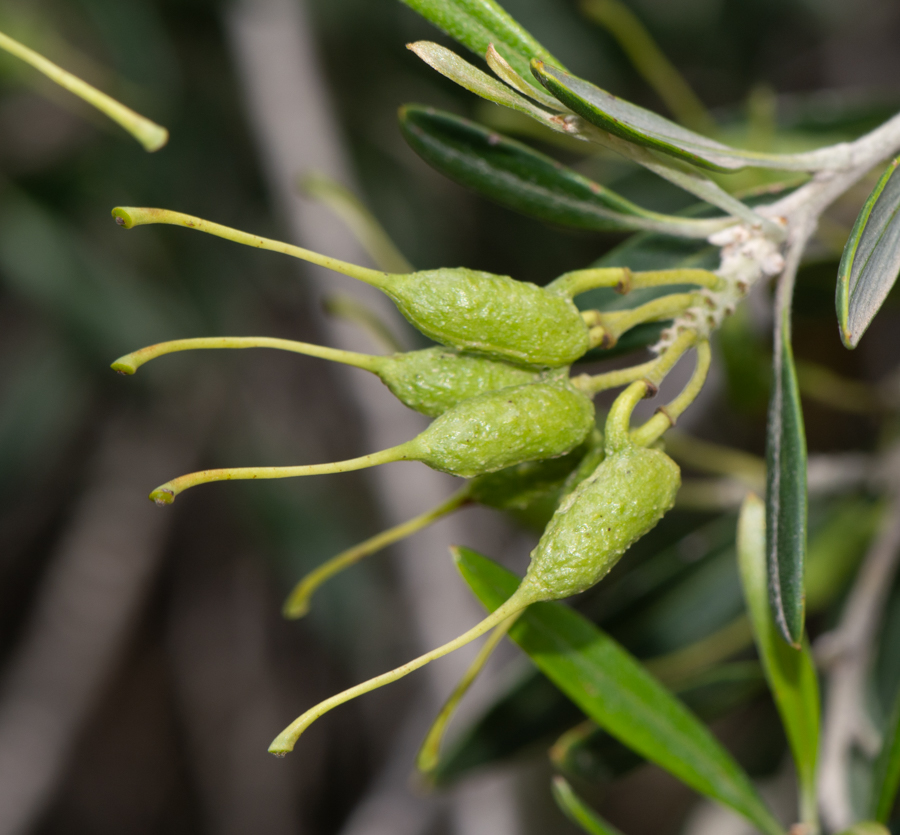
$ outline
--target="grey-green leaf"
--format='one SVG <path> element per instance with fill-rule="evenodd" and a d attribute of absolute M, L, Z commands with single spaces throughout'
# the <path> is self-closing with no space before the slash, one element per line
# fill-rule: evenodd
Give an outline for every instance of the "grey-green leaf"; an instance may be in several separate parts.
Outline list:
<path fill-rule="evenodd" d="M 542 671 L 595 722 L 632 749 L 667 770 L 694 789 L 736 810 L 768 835 L 783 835 L 783 830 L 765 806 L 747 776 L 699 720 L 644 669 L 642 665 L 612 639 L 572 609 L 560 603 L 541 603 L 530 606 L 509 633 Z M 454 552 L 459 569 L 481 602 L 492 611 L 515 591 L 520 578 L 472 550 L 458 547 Z"/>
<path fill-rule="evenodd" d="M 738 560 L 745 598 L 760 659 L 789 741 L 799 778 L 802 820 L 817 830 L 816 775 L 819 737 L 820 703 L 816 671 L 807 645 L 797 652 L 784 642 L 773 619 L 768 598 L 765 541 L 765 504 L 753 494 L 748 494 L 742 506 L 738 527 Z"/>
<path fill-rule="evenodd" d="M 638 229 L 650 229 L 678 236 L 704 238 L 731 222 L 728 218 L 710 220 L 664 215 L 646 210 L 547 156 L 476 123 L 430 107 L 407 105 L 401 108 L 399 115 L 401 129 L 406 140 L 418 154 L 441 173 L 507 207 L 542 220 L 575 228 L 602 231 L 628 231 Z"/>
<path fill-rule="evenodd" d="M 807 460 L 805 434 L 799 391 L 790 340 L 789 307 L 778 313 L 776 351 L 773 360 L 773 381 L 768 418 L 766 459 L 767 463 L 766 528 L 770 602 L 774 617 L 784 638 L 796 648 L 800 648 L 804 625 L 805 594 L 804 589 L 804 566 L 807 541 Z"/>
<path fill-rule="evenodd" d="M 841 337 L 846 347 L 855 348 L 882 305 L 900 273 L 900 177 L 897 173 L 900 162 L 899 157 L 892 161 L 861 209 L 844 249 L 838 273 L 836 304 Z"/>
<path fill-rule="evenodd" d="M 566 816 L 590 835 L 621 835 L 620 831 L 604 820 L 577 796 L 566 779 L 558 775 L 552 780 L 552 793 L 559 807 Z"/>
<path fill-rule="evenodd" d="M 823 149 L 802 154 L 784 155 L 754 152 L 732 148 L 675 123 L 657 114 L 615 96 L 589 82 L 539 61 L 533 61 L 532 68 L 534 75 L 554 97 L 588 122 L 628 141 L 677 158 L 699 167 L 714 171 L 727 172 L 749 167 L 810 171 L 836 167 L 845 162 L 842 149 Z"/>
<path fill-rule="evenodd" d="M 401 0 L 408 6 L 480 57 L 484 58 L 489 45 L 493 44 L 498 53 L 509 63 L 518 74 L 530 80 L 529 62 L 536 58 L 556 66 L 563 67 L 537 40 L 520 25 L 494 0 Z"/>
<path fill-rule="evenodd" d="M 882 823 L 888 823 L 900 786 L 900 693 L 898 693 L 884 734 L 882 748 L 874 767 L 873 778 L 872 800 L 870 812 L 874 818 Z"/>

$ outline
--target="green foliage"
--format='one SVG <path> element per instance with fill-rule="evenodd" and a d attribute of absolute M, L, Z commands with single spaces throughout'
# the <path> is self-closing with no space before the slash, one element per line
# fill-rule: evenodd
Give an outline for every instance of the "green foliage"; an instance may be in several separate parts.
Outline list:
<path fill-rule="evenodd" d="M 785 640 L 799 648 L 804 628 L 805 595 L 804 588 L 804 568 L 807 543 L 807 504 L 806 443 L 801 403 L 792 351 L 789 340 L 788 309 L 783 314 L 782 337 L 778 342 L 773 374 L 772 394 L 770 401 L 766 454 L 767 466 L 767 512 L 766 517 L 768 576 L 773 613 Z"/>
<path fill-rule="evenodd" d="M 894 177 L 900 162 L 898 157 L 891 162 L 860 211 L 844 249 L 838 272 L 836 300 L 841 337 L 846 347 L 855 348 L 885 300 L 900 272 L 900 177 Z"/>
<path fill-rule="evenodd" d="M 820 713 L 820 701 L 815 667 L 808 647 L 804 646 L 797 650 L 787 645 L 779 634 L 768 601 L 765 542 L 765 505 L 755 496 L 750 493 L 743 503 L 738 530 L 738 557 L 745 597 L 759 655 L 790 743 L 799 778 L 803 821 L 813 827 L 818 827 L 816 790 Z"/>
<path fill-rule="evenodd" d="M 402 0 L 410 7 L 479 56 L 483 56 L 492 44 L 512 66 L 523 76 L 527 76 L 528 62 L 536 57 L 555 65 L 562 66 L 494 0 Z"/>
<path fill-rule="evenodd" d="M 188 487 L 214 480 L 273 478 L 342 472 L 391 461 L 412 460 L 471 480 L 442 504 L 340 553 L 302 580 L 284 607 L 289 618 L 306 614 L 312 592 L 328 577 L 471 502 L 512 513 L 542 532 L 523 581 L 465 548 L 456 551 L 460 571 L 492 614 L 459 637 L 397 668 L 325 699 L 286 728 L 269 750 L 282 756 L 319 715 L 398 678 L 492 630 L 492 634 L 438 718 L 428 752 L 438 780 L 569 728 L 551 752 L 554 765 L 580 777 L 620 775 L 645 758 L 745 817 L 767 835 L 783 833 L 746 775 L 703 724 L 756 696 L 763 670 L 797 765 L 803 823 L 818 827 L 815 778 L 820 746 L 818 681 L 806 640 L 805 611 L 825 611 L 842 594 L 885 507 L 874 495 L 896 493 L 896 480 L 845 475 L 828 484 L 842 498 L 805 559 L 808 522 L 806 436 L 791 335 L 793 281 L 823 208 L 853 187 L 865 169 L 900 151 L 900 121 L 890 120 L 869 135 L 809 151 L 809 137 L 779 135 L 773 97 L 756 90 L 746 125 L 717 126 L 635 15 L 615 0 L 587 2 L 587 14 L 609 29 L 642 75 L 688 126 L 684 127 L 565 71 L 558 61 L 493 0 L 404 0 L 411 7 L 485 61 L 491 75 L 438 44 L 418 40 L 409 48 L 436 71 L 491 104 L 485 119 L 586 152 L 569 166 L 489 127 L 420 105 L 400 108 L 401 129 L 409 145 L 435 169 L 499 204 L 535 219 L 584 232 L 639 232 L 582 270 L 569 263 L 532 283 L 466 267 L 414 270 L 358 199 L 335 184 L 309 182 L 367 244 L 383 271 L 361 267 L 281 242 L 164 209 L 116 208 L 119 225 L 176 224 L 308 261 L 359 279 L 383 291 L 418 331 L 438 344 L 421 350 L 378 357 L 266 337 L 203 337 L 156 344 L 120 358 L 113 368 L 129 374 L 153 356 L 198 348 L 272 347 L 354 365 L 378 374 L 402 403 L 436 420 L 422 434 L 396 447 L 334 464 L 206 470 L 170 481 L 150 495 L 163 504 Z M 731 386 L 752 409 L 766 391 L 759 370 L 767 359 L 746 316 L 725 325 L 753 289 L 778 276 L 767 439 L 767 502 L 746 498 L 736 544 L 748 615 L 741 615 L 730 539 L 698 525 L 692 535 L 710 537 L 692 566 L 670 549 L 618 569 L 593 598 L 605 629 L 554 601 L 591 589 L 676 505 L 682 480 L 676 443 L 666 454 L 664 435 L 700 393 L 710 365 L 710 338 L 721 330 Z M 86 254 L 50 215 L 12 187 L 3 190 L 0 259 L 6 285 L 96 352 L 216 320 L 171 293 L 148 291 L 124 269 Z M 859 214 L 838 269 L 837 307 L 842 340 L 854 348 L 886 299 L 900 265 L 897 164 L 894 159 Z M 438 760 L 440 738 L 456 704 L 506 631 L 542 671 L 499 702 L 447 761 Z M 108 114 L 154 151 L 167 133 L 0 33 L 0 45 Z M 749 483 L 733 452 L 710 443 L 687 464 L 701 470 L 689 496 L 704 495 L 718 513 Z M 872 815 L 886 823 L 900 780 L 896 706 L 873 775 Z M 826 372 L 802 389 L 834 407 L 855 390 L 874 421 L 896 413 L 895 392 L 846 386 Z M 631 426 L 637 402 L 655 392 L 689 350 L 697 357 L 685 388 L 641 425 Z M 560 777 L 552 788 L 562 810 L 590 833 L 615 833 Z M 570 378 L 572 363 L 611 359 L 649 346 L 652 356 Z M 58 398 L 16 390 L 10 421 L 36 411 L 32 399 L 58 414 Z M 601 433 L 596 427 L 593 395 L 619 387 Z M 648 177 L 659 177 L 693 196 L 667 204 Z M 729 662 L 754 640 L 760 661 Z M 863 820 L 847 833 L 884 833 L 881 824 Z M 66 369 L 53 345 L 49 367 L 56 381 Z M 769 174 L 729 180 L 744 168 L 764 168 Z M 639 661 L 628 652 L 636 647 L 658 656 Z M 570 727 L 578 717 L 574 704 L 594 723 Z M 761 188 L 754 199 L 739 199 L 747 185 Z M 885 460 L 897 453 L 885 432 Z M 750 150 L 724 144 L 742 136 Z M 671 215 L 696 197 L 704 203 Z M 752 439 L 750 423 L 733 432 Z M 35 419 L 34 438 L 48 434 Z"/>
<path fill-rule="evenodd" d="M 747 777 L 703 725 L 620 646 L 578 614 L 558 603 L 542 603 L 531 606 L 510 631 L 510 636 L 531 657 L 535 664 L 593 720 L 615 737 L 697 790 L 735 809 L 764 832 L 779 835 L 784 832 L 766 808 Z M 496 609 L 517 590 L 518 578 L 474 551 L 460 548 L 455 550 L 458 565 L 465 579 L 487 609 Z"/>

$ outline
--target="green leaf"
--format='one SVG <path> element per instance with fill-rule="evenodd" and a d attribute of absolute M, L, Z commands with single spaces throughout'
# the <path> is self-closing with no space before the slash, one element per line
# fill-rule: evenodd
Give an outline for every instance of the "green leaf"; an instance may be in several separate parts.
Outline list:
<path fill-rule="evenodd" d="M 613 95 L 589 82 L 537 60 L 532 63 L 532 72 L 548 91 L 563 104 L 592 124 L 620 138 L 679 159 L 705 169 L 720 172 L 736 171 L 748 167 L 772 168 L 786 170 L 811 171 L 835 167 L 845 162 L 842 152 L 825 149 L 801 154 L 779 155 L 735 149 L 679 125 L 659 115 Z"/>
<path fill-rule="evenodd" d="M 836 302 L 841 338 L 847 348 L 855 348 L 882 305 L 900 273 L 900 176 L 895 176 L 900 164 L 899 157 L 892 161 L 861 209 L 844 249 L 838 272 Z"/>
<path fill-rule="evenodd" d="M 736 810 L 764 832 L 779 835 L 784 832 L 762 802 L 745 773 L 700 722 L 617 643 L 576 612 L 560 603 L 532 604 L 510 631 L 510 636 L 531 657 L 535 664 L 593 720 L 629 747 L 664 768 L 696 790 Z M 453 550 L 460 572 L 487 609 L 494 610 L 516 590 L 520 578 L 470 549 L 458 548 Z"/>
<path fill-rule="evenodd" d="M 480 57 L 484 57 L 491 44 L 519 75 L 530 81 L 531 77 L 529 65 L 531 60 L 537 58 L 551 65 L 563 67 L 541 44 L 522 27 L 494 0 L 402 0 L 405 4 Z"/>
<path fill-rule="evenodd" d="M 900 691 L 898 693 L 884 734 L 882 748 L 874 765 L 872 797 L 870 812 L 875 819 L 883 823 L 888 823 L 900 785 Z"/>
<path fill-rule="evenodd" d="M 789 741 L 797 770 L 800 788 L 802 821 L 817 829 L 816 779 L 820 717 L 820 701 L 816 671 L 807 645 L 797 652 L 782 640 L 769 607 L 767 583 L 765 524 L 765 504 L 753 494 L 748 494 L 743 504 L 738 526 L 738 560 L 745 598 L 760 659 Z"/>
<path fill-rule="evenodd" d="M 565 815 L 590 835 L 621 835 L 620 831 L 601 818 L 578 797 L 569 784 L 563 777 L 558 776 L 553 779 L 552 786 L 552 793 L 558 805 Z"/>
<path fill-rule="evenodd" d="M 779 313 L 777 346 L 773 366 L 773 381 L 768 418 L 766 457 L 767 461 L 766 530 L 770 601 L 774 617 L 785 640 L 799 650 L 803 631 L 805 602 L 804 591 L 804 567 L 807 538 L 807 463 L 805 433 L 799 392 L 790 341 L 789 307 Z"/>
<path fill-rule="evenodd" d="M 734 543 L 735 516 L 728 514 L 703 525 L 677 523 L 676 517 L 669 516 L 654 533 L 642 540 L 630 551 L 627 565 L 622 564 L 591 595 L 589 616 L 618 635 L 620 626 L 627 631 L 639 620 L 642 612 L 651 620 L 657 620 L 654 612 L 660 593 L 679 585 L 709 562 L 709 557 Z M 442 759 L 433 780 L 439 784 L 451 782 L 463 774 L 482 765 L 509 758 L 529 749 L 546 745 L 583 717 L 573 704 L 537 670 L 532 669 L 494 702 L 474 724 L 470 726 Z M 694 686 L 704 691 L 699 697 L 704 706 L 710 701 L 710 688 L 693 680 L 683 680 L 683 699 L 694 709 Z M 611 744 L 628 756 L 616 755 L 617 764 L 627 759 L 628 767 L 642 760 L 611 739 Z M 702 718 L 708 718 L 702 709 L 697 709 Z M 658 632 L 666 629 L 661 623 Z"/>
<path fill-rule="evenodd" d="M 405 139 L 415 151 L 433 167 L 450 178 L 507 207 L 545 221 L 575 228 L 602 231 L 652 230 L 686 237 L 705 238 L 732 221 L 687 218 L 660 214 L 646 210 L 547 156 L 476 123 L 430 107 L 406 104 L 399 112 L 400 126 Z"/>
<path fill-rule="evenodd" d="M 565 773 L 593 782 L 614 780 L 642 763 L 643 759 L 599 728 L 585 728 L 583 722 L 562 735 L 551 749 L 550 755 L 555 766 Z M 765 689 L 765 682 L 760 665 L 755 660 L 723 664 L 695 677 L 677 690 L 679 696 L 691 710 L 706 722 L 716 720 L 759 696 Z"/>
<path fill-rule="evenodd" d="M 564 123 L 560 122 L 556 116 L 552 115 L 502 82 L 479 69 L 458 56 L 452 51 L 438 44 L 426 41 L 419 41 L 406 46 L 426 63 L 438 72 L 476 95 L 488 101 L 523 113 L 552 129 L 559 131 L 564 130 Z"/>

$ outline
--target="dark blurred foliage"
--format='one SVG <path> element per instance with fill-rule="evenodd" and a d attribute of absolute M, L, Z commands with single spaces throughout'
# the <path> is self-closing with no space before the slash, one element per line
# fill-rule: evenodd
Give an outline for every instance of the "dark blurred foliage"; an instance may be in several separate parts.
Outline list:
<path fill-rule="evenodd" d="M 80 518 L 80 497 L 95 484 L 97 464 L 123 425 L 136 444 L 154 434 L 148 453 L 186 471 L 201 465 L 331 460 L 359 453 L 354 407 L 318 361 L 239 351 L 167 357 L 125 381 L 107 369 L 113 358 L 143 345 L 186 335 L 257 333 L 319 341 L 302 284 L 286 260 L 197 235 L 150 228 L 127 236 L 108 217 L 114 204 L 163 205 L 278 238 L 286 232 L 267 202 L 222 21 L 226 3 L 209 0 L 22 0 L 2 4 L 0 25 L 170 128 L 171 144 L 151 157 L 107 123 L 10 60 L 0 59 L 0 664 L 18 664 L 52 566 Z M 378 769 L 404 698 L 404 686 L 348 707 L 310 733 L 303 756 L 278 764 L 264 752 L 285 714 L 408 655 L 405 618 L 384 559 L 359 566 L 325 590 L 307 622 L 285 625 L 278 616 L 282 595 L 304 570 L 378 528 L 375 504 L 360 477 L 198 490 L 168 512 L 144 601 L 120 624 L 124 650 L 100 681 L 101 692 L 73 738 L 33 832 L 49 833 L 241 832 L 240 820 L 270 820 L 269 831 L 337 832 Z M 623 239 L 548 228 L 488 203 L 433 173 L 405 146 L 396 127 L 396 108 L 404 102 L 423 102 L 487 121 L 497 117 L 403 48 L 411 39 L 447 40 L 395 0 L 309 0 L 330 89 L 366 201 L 416 267 L 467 265 L 541 283 L 596 260 Z M 900 7 L 890 2 L 845 3 L 794 0 L 736 3 L 719 0 L 635 0 L 633 8 L 704 99 L 724 120 L 741 121 L 749 93 L 765 84 L 781 94 L 778 114 L 787 127 L 852 136 L 900 103 Z M 739 610 L 734 574 L 711 550 L 695 555 L 682 545 L 680 586 L 636 596 L 639 608 L 608 615 L 611 630 L 638 654 L 653 655 L 719 626 Z M 861 349 L 851 356 L 840 347 L 831 303 L 838 248 L 804 270 L 798 283 L 796 353 L 852 377 L 879 379 L 897 364 L 896 307 L 885 309 Z M 579 74 L 647 107 L 662 106 L 609 35 L 584 21 L 572 0 L 506 0 L 506 8 Z M 748 327 L 724 347 L 728 384 L 697 426 L 699 435 L 761 451 L 766 379 L 754 375 L 769 339 Z M 759 775 L 773 771 L 784 742 L 753 730 L 773 726 L 771 705 L 756 691 L 715 726 Z M 875 422 L 809 403 L 808 434 L 812 451 L 874 448 Z M 666 826 L 627 804 L 661 780 L 644 768 L 611 794 L 607 811 L 632 835 L 673 830 L 688 801 L 670 801 Z M 673 211 L 691 200 L 650 177 L 554 150 L 652 208 Z M 707 519 L 675 513 L 622 567 L 645 565 Z M 897 687 L 900 596 L 893 596 L 877 683 L 885 705 Z M 555 722 L 542 713 L 533 737 L 541 742 L 578 720 L 564 704 Z M 540 706 L 560 702 L 528 679 Z M 864 194 L 834 224 L 846 231 Z M 603 593 L 587 601 L 603 619 Z M 155 474 L 151 465 L 139 479 L 149 491 Z M 544 757 L 544 744 L 524 746 L 529 756 Z M 691 619 L 699 608 L 710 622 Z"/>

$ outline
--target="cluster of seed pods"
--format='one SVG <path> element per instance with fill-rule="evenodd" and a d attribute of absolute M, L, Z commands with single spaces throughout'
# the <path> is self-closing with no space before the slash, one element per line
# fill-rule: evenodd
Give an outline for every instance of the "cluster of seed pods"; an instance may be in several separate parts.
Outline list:
<path fill-rule="evenodd" d="M 632 272 L 626 268 L 586 269 L 568 273 L 543 287 L 502 276 L 461 268 L 394 274 L 368 269 L 179 213 L 159 209 L 117 208 L 112 214 L 124 228 L 155 223 L 180 225 L 252 246 L 283 252 L 362 280 L 385 293 L 414 327 L 439 344 L 433 348 L 387 356 L 364 355 L 301 342 L 263 337 L 219 337 L 177 340 L 144 348 L 117 360 L 112 368 L 129 375 L 150 359 L 182 350 L 264 347 L 286 350 L 356 366 L 376 374 L 403 404 L 435 419 L 425 431 L 398 446 L 340 462 L 282 467 L 212 469 L 181 476 L 153 490 L 151 500 L 168 505 L 183 490 L 210 481 L 291 477 L 348 471 L 399 460 L 413 460 L 469 480 L 463 488 L 444 504 L 340 554 L 300 581 L 284 606 L 288 617 L 305 615 L 316 587 L 339 571 L 466 504 L 475 502 L 511 512 L 536 509 L 544 529 L 519 588 L 504 604 L 462 636 L 398 668 L 338 694 L 308 710 L 280 734 L 268 749 L 279 756 L 291 750 L 302 732 L 321 715 L 344 702 L 397 679 L 494 629 L 494 633 L 433 728 L 420 757 L 420 768 L 432 768 L 449 713 L 495 645 L 525 608 L 536 602 L 570 597 L 600 582 L 631 544 L 648 532 L 673 505 L 680 482 L 680 470 L 656 443 L 701 389 L 710 363 L 709 344 L 696 330 L 684 329 L 655 360 L 607 374 L 570 376 L 570 366 L 594 347 L 610 347 L 627 330 L 643 322 L 671 319 L 703 302 L 702 292 L 719 289 L 720 278 L 704 270 Z M 673 293 L 623 312 L 579 311 L 573 297 L 595 287 L 613 287 L 625 294 L 635 287 L 693 285 L 698 291 Z M 692 347 L 698 355 L 693 376 L 681 394 L 642 426 L 631 429 L 632 410 L 643 397 L 653 393 L 677 361 Z M 626 385 L 607 414 L 602 431 L 598 428 L 592 398 L 598 391 Z"/>

